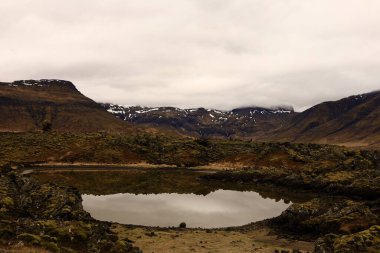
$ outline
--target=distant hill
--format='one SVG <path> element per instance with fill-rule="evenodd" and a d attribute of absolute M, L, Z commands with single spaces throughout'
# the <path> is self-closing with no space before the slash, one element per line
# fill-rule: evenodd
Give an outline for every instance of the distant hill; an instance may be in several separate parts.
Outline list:
<path fill-rule="evenodd" d="M 282 140 L 304 142 L 331 143 L 353 146 L 380 145 L 380 91 L 348 97 L 337 101 L 330 101 L 319 104 L 297 115 L 284 127 L 269 134 L 270 139 L 275 140 Z"/>
<path fill-rule="evenodd" d="M 17 81 L 10 83 L 0 83 L 0 131 L 38 131 L 42 130 L 67 131 L 97 131 L 101 130 L 120 131 L 126 128 L 127 124 L 117 119 L 107 112 L 95 102 L 81 94 L 71 82 L 59 80 L 47 80 L 27 80 Z"/>
<path fill-rule="evenodd" d="M 223 111 L 212 109 L 199 108 L 191 109 L 182 109 L 171 107 L 143 107 L 137 106 L 125 107 L 118 105 L 106 103 L 100 105 L 118 118 L 140 126 L 157 127 L 162 129 L 174 131 L 181 134 L 193 136 L 223 137 L 238 137 L 253 138 L 264 137 L 268 131 L 274 131 L 279 129 L 293 118 L 296 114 L 292 108 L 280 108 L 271 109 L 256 107 L 239 108 L 231 111 Z"/>
<path fill-rule="evenodd" d="M 298 142 L 327 143 L 351 146 L 380 146 L 380 91 L 348 97 L 340 100 L 321 103 L 301 113 L 294 112 L 292 108 L 284 108 L 280 107 L 272 109 L 257 107 L 238 108 L 231 111 L 222 111 L 202 108 L 190 109 L 182 109 L 171 107 L 141 107 L 137 106 L 125 107 L 113 104 L 101 104 L 101 106 L 118 118 L 137 125 L 168 129 L 185 135 L 230 138 L 242 138 L 263 141 L 283 141 Z"/>

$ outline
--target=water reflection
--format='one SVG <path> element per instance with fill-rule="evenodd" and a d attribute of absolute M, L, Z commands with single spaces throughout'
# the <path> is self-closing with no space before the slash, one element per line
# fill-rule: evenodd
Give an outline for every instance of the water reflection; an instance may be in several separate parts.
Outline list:
<path fill-rule="evenodd" d="M 201 195 L 168 193 L 143 195 L 126 193 L 121 194 L 94 196 L 96 195 L 83 195 L 83 206 L 93 217 L 99 220 L 116 222 L 127 224 L 168 227 L 169 226 L 177 226 L 184 221 L 188 227 L 198 227 L 209 228 L 233 226 L 237 226 L 277 216 L 288 207 L 290 203 L 286 204 L 283 200 L 277 201 L 270 199 L 265 199 L 255 192 L 246 192 L 226 190 L 218 190 L 205 196 Z"/>

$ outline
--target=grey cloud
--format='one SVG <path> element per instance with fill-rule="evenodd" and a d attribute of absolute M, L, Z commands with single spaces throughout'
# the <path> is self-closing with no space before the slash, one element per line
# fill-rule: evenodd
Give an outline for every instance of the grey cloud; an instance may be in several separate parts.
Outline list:
<path fill-rule="evenodd" d="M 302 110 L 316 103 L 357 93 L 368 92 L 380 88 L 380 75 L 377 70 L 380 64 L 380 2 L 376 0 L 359 1 L 351 0 L 291 0 L 287 1 L 267 0 L 158 0 L 154 1 L 116 0 L 72 0 L 62 1 L 40 0 L 6 0 L 0 2 L 0 72 L 2 81 L 37 78 L 59 78 L 73 81 L 84 94 L 98 101 L 105 101 L 123 104 L 156 105 L 169 105 L 183 107 L 210 107 L 224 109 L 249 105 L 270 106 L 280 104 L 294 105 L 296 109 Z"/>

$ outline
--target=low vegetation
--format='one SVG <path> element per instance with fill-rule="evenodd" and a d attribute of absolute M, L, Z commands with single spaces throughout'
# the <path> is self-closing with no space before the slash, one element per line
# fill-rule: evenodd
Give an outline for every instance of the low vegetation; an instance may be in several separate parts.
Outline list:
<path fill-rule="evenodd" d="M 4 167 L 0 173 L 0 246 L 11 247 L 24 246 L 38 248 L 42 248 L 50 252 L 122 252 L 140 253 L 139 249 L 132 246 L 127 239 L 120 240 L 117 235 L 110 230 L 110 224 L 97 221 L 91 218 L 89 214 L 83 210 L 81 196 L 76 189 L 69 187 L 58 186 L 54 184 L 40 184 L 29 178 L 22 177 Z"/>
<path fill-rule="evenodd" d="M 104 252 L 111 247 L 116 252 L 138 252 L 126 238 L 121 239 L 110 229 L 109 224 L 95 221 L 82 209 L 79 191 L 68 185 L 76 185 L 82 192 L 86 192 L 97 179 L 84 174 L 83 185 L 70 179 L 70 171 L 60 174 L 62 185 L 51 184 L 54 174 L 36 175 L 42 184 L 36 182 L 29 178 L 19 176 L 12 170 L 49 163 L 53 166 L 60 164 L 81 166 L 90 163 L 123 165 L 140 163 L 157 164 L 172 167 L 167 173 L 135 170 L 133 177 L 129 174 L 121 178 L 141 182 L 146 192 L 169 191 L 168 187 L 175 177 L 184 184 L 173 185 L 181 192 L 189 191 L 204 194 L 217 188 L 222 183 L 234 189 L 245 189 L 270 184 L 288 190 L 306 190 L 317 196 L 293 205 L 278 217 L 262 223 L 286 237 L 315 240 L 315 252 L 378 252 L 380 213 L 380 151 L 354 150 L 328 145 L 282 143 L 260 143 L 248 141 L 181 138 L 158 134 L 142 132 L 136 132 L 129 134 L 112 134 L 104 132 L 92 133 L 65 133 L 48 132 L 44 133 L 0 133 L 0 164 L 4 165 L 5 171 L 0 176 L 0 206 L 1 226 L 0 237 L 3 243 L 22 241 L 26 246 L 44 248 L 52 251 L 56 249 L 95 252 L 95 248 Z M 208 166 L 216 168 L 228 168 L 232 170 L 221 170 L 198 177 L 199 181 L 193 180 L 194 175 L 183 173 L 185 167 Z M 112 172 L 108 172 L 94 190 L 105 191 L 110 193 L 114 191 L 108 182 L 112 181 Z M 120 188 L 128 192 L 139 192 L 140 187 L 126 183 Z M 239 229 L 250 231 L 255 229 L 255 223 Z M 272 196 L 270 191 L 263 192 Z M 86 244 L 78 244 L 82 240 Z"/>

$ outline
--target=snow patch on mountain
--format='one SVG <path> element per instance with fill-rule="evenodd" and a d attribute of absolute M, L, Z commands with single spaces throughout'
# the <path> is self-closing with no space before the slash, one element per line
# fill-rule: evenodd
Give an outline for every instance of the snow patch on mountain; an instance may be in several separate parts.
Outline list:
<path fill-rule="evenodd" d="M 13 87 L 25 86 L 34 87 L 49 87 L 53 85 L 56 85 L 64 87 L 70 87 L 75 88 L 75 87 L 71 82 L 63 80 L 55 79 L 41 79 L 39 80 L 18 80 L 8 84 L 8 86 Z"/>
<path fill-rule="evenodd" d="M 249 121 L 254 125 L 260 117 L 279 117 L 292 114 L 295 111 L 289 107 L 279 107 L 271 109 L 258 107 L 250 108 L 238 108 L 231 111 L 224 111 L 213 109 L 195 108 L 187 109 L 183 109 L 172 107 L 152 107 L 130 106 L 123 106 L 115 104 L 101 104 L 101 106 L 118 118 L 129 121 L 147 121 L 157 119 L 183 119 L 204 120 L 208 119 L 210 122 L 214 122 L 217 124 L 223 124 L 230 121 L 234 122 L 244 120 Z"/>

